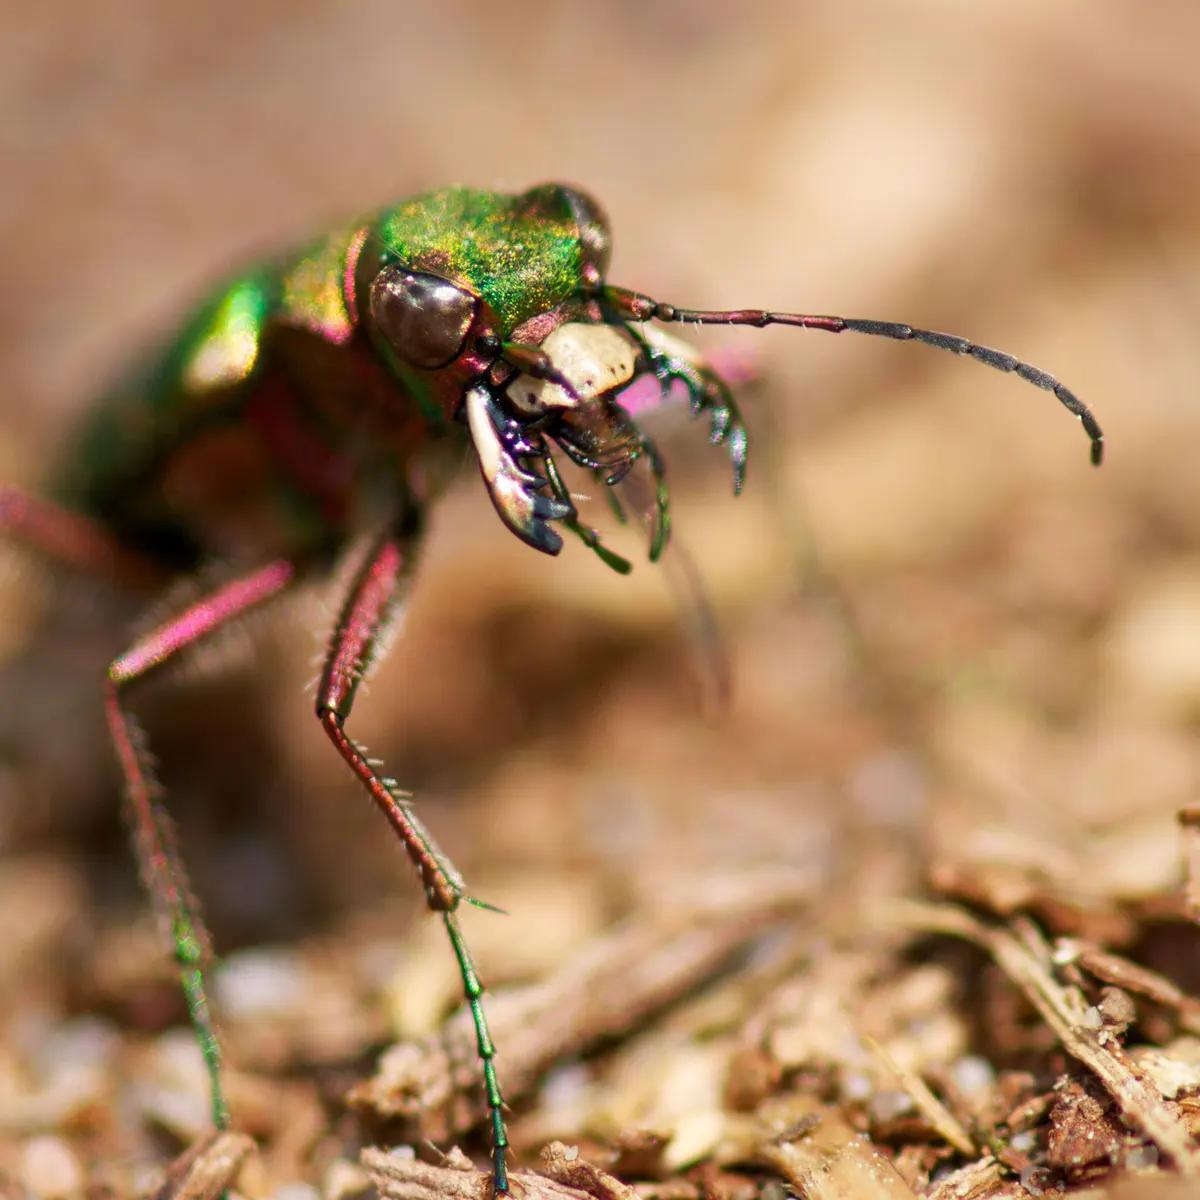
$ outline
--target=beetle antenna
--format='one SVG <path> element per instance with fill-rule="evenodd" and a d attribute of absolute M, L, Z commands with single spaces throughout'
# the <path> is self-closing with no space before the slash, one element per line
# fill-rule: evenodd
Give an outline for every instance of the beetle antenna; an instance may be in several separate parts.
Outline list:
<path fill-rule="evenodd" d="M 963 337 L 913 327 L 905 324 L 863 319 L 751 309 L 721 310 L 699 310 L 679 308 L 622 288 L 607 287 L 604 295 L 624 316 L 638 321 L 653 320 L 704 325 L 753 326 L 782 325 L 838 333 L 846 331 L 904 341 L 915 340 L 939 349 L 971 357 L 984 364 L 1006 373 L 1014 373 L 1028 382 L 1053 394 L 1066 409 L 1078 418 L 1091 442 L 1091 462 L 1098 466 L 1103 459 L 1104 436 L 1099 424 L 1087 406 L 1069 389 L 1052 375 L 1009 354 L 974 343 Z"/>

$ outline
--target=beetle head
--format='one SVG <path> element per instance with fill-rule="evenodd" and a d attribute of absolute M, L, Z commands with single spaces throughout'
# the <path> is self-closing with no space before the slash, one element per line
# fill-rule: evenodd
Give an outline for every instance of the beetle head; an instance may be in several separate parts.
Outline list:
<path fill-rule="evenodd" d="M 515 368 L 497 383 L 481 381 L 467 391 L 466 416 L 490 495 L 504 523 L 523 540 L 546 553 L 556 554 L 563 539 L 548 523 L 557 519 L 579 531 L 575 509 L 554 465 L 549 444 L 556 444 L 575 464 L 597 473 L 608 486 L 624 477 L 646 449 L 646 437 L 617 401 L 616 393 L 633 379 L 639 356 L 637 347 L 622 328 L 570 320 L 554 329 L 538 347 L 521 346 L 524 369 Z M 601 554 L 616 566 L 615 557 Z"/>
<path fill-rule="evenodd" d="M 524 541 L 547 553 L 558 553 L 563 539 L 550 523 L 557 520 L 579 532 L 575 509 L 550 457 L 551 444 L 608 483 L 616 483 L 646 451 L 647 440 L 614 397 L 646 365 L 642 342 L 629 332 L 622 317 L 610 320 L 601 300 L 611 241 L 607 219 L 595 201 L 575 187 L 546 183 L 514 197 L 452 188 L 409 201 L 386 214 L 349 270 L 368 333 L 431 420 L 466 419 L 489 494 L 503 522 Z"/>

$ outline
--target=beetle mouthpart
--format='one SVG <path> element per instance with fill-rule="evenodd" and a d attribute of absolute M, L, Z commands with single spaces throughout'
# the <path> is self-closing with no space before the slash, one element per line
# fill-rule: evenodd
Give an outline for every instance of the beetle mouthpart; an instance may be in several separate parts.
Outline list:
<path fill-rule="evenodd" d="M 508 397 L 521 412 L 539 414 L 547 411 L 581 409 L 603 395 L 623 386 L 633 378 L 637 353 L 637 345 L 624 329 L 611 325 L 570 322 L 558 327 L 537 347 L 513 347 L 524 354 L 525 360 L 513 362 L 522 372 L 505 390 Z M 529 370 L 530 350 L 539 355 L 548 366 Z M 514 361 L 506 346 L 504 356 L 510 363 Z"/>
<path fill-rule="evenodd" d="M 544 553 L 555 555 L 562 549 L 562 538 L 550 525 L 551 521 L 564 518 L 573 512 L 571 506 L 541 492 L 549 481 L 525 468 L 524 459 L 540 455 L 540 438 L 530 441 L 521 423 L 505 415 L 496 399 L 485 386 L 477 385 L 468 390 L 465 397 L 467 421 L 489 497 L 504 524 L 523 541 Z"/>
<path fill-rule="evenodd" d="M 553 364 L 549 356 L 538 346 L 512 342 L 507 342 L 502 344 L 500 357 L 510 365 L 516 367 L 524 376 L 556 386 L 574 403 L 579 403 L 582 399 L 571 381 L 559 370 Z"/>
<path fill-rule="evenodd" d="M 643 451 L 643 435 L 631 418 L 615 403 L 608 401 L 561 412 L 547 432 L 574 463 L 586 469 L 601 472 L 607 485 L 612 486 L 625 477 Z"/>

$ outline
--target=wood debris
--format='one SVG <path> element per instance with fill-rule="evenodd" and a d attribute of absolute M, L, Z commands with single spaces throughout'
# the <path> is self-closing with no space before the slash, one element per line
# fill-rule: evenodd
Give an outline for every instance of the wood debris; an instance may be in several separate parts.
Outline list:
<path fill-rule="evenodd" d="M 505 1092 L 510 1103 L 525 1093 L 554 1061 L 630 1030 L 729 962 L 731 955 L 778 922 L 782 914 L 809 901 L 811 888 L 803 884 L 790 898 L 773 885 L 762 893 L 749 886 L 738 902 L 658 914 L 600 938 L 550 978 L 535 985 L 494 994 L 488 1007 L 493 1038 L 503 1048 Z M 382 1119 L 405 1117 L 415 1122 L 421 1136 L 442 1140 L 477 1124 L 477 1091 L 481 1077 L 469 1013 L 463 1009 L 437 1035 L 420 1044 L 401 1044 L 384 1053 L 375 1076 L 355 1086 L 348 1098 L 354 1106 Z"/>
<path fill-rule="evenodd" d="M 872 340 L 711 329 L 714 352 L 760 354 L 756 383 L 735 389 L 751 434 L 751 477 L 735 505 L 725 463 L 678 404 L 646 417 L 671 479 L 676 544 L 662 564 L 616 578 L 576 545 L 551 562 L 507 538 L 476 487 L 420 449 L 420 491 L 439 495 L 397 643 L 357 699 L 351 732 L 384 761 L 477 896 L 509 914 L 464 913 L 507 1107 L 514 1200 L 538 1200 L 1169 1200 L 1200 1195 L 1200 509 L 1197 309 L 1200 272 L 1200 5 L 1101 5 L 935 5 L 831 4 L 800 27 L 796 3 L 542 6 L 554 19 L 498 20 L 495 0 L 425 6 L 304 4 L 105 4 L 0 5 L 1 84 L 17 137 L 6 139 L 6 420 L 0 423 L 0 488 L 33 487 L 95 384 L 239 241 L 267 248 L 312 220 L 441 183 L 451 154 L 523 186 L 554 160 L 601 165 L 580 183 L 611 208 L 621 279 L 690 303 L 743 302 L 734 275 L 761 276 L 744 301 L 844 303 L 977 337 L 1053 370 L 1097 412 L 1112 445 L 1101 472 L 1054 397 L 956 356 Z M 99 685 L 143 613 L 132 597 L 96 595 L 0 545 L 0 1200 L 489 1200 L 490 1147 L 474 1040 L 451 953 L 392 837 L 312 720 L 309 659 L 336 619 L 341 594 L 321 584 L 253 629 L 258 658 L 149 684 L 135 696 L 220 964 L 209 984 L 233 1129 L 213 1136 L 207 1077 L 177 980 L 126 850 Z M 641 557 L 653 490 L 644 459 L 621 487 L 624 529 L 587 472 L 571 476 L 582 519 L 619 553 Z M 245 477 L 235 453 L 223 484 L 233 547 L 275 536 L 235 527 Z M 319 385 L 307 396 L 317 430 L 362 406 Z M 220 464 L 232 436 L 217 405 L 196 430 Z M 301 329 L 286 372 L 318 370 Z M 158 516 L 114 500 L 150 538 Z M 926 70 L 930 46 L 955 68 Z"/>
<path fill-rule="evenodd" d="M 154 1194 L 154 1200 L 216 1200 L 235 1184 L 240 1168 L 254 1150 L 254 1141 L 244 1134 L 225 1132 L 215 1133 L 192 1146 L 168 1167 L 165 1180 Z"/>

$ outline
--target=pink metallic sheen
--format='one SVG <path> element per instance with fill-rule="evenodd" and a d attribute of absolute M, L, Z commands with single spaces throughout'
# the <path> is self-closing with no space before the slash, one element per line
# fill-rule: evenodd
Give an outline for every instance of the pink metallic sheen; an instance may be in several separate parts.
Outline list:
<path fill-rule="evenodd" d="M 672 383 L 665 397 L 658 381 L 652 374 L 641 374 L 617 396 L 621 407 L 631 416 L 636 418 L 646 413 L 685 402 L 689 396 L 686 386 L 678 380 Z M 756 378 L 760 372 L 760 356 L 751 350 L 720 348 L 708 356 L 709 365 L 726 383 L 735 388 Z"/>
<path fill-rule="evenodd" d="M 377 635 L 382 616 L 396 591 L 403 563 L 401 549 L 395 542 L 389 540 L 384 542 L 370 563 L 344 614 L 331 654 L 319 685 L 317 699 L 318 707 L 345 714 L 348 698 L 354 689 L 373 640 Z"/>
<path fill-rule="evenodd" d="M 356 275 L 359 259 L 368 235 L 368 228 L 364 226 L 353 237 L 347 249 L 342 286 L 343 296 L 351 326 L 356 328 L 360 322 L 356 295 Z"/>
<path fill-rule="evenodd" d="M 109 669 L 108 676 L 111 682 L 117 684 L 134 679 L 180 650 L 216 629 L 236 614 L 257 604 L 282 590 L 294 577 L 294 566 L 289 562 L 280 560 L 249 576 L 226 585 L 209 597 L 197 603 L 143 639 L 134 647 L 114 660 Z"/>

